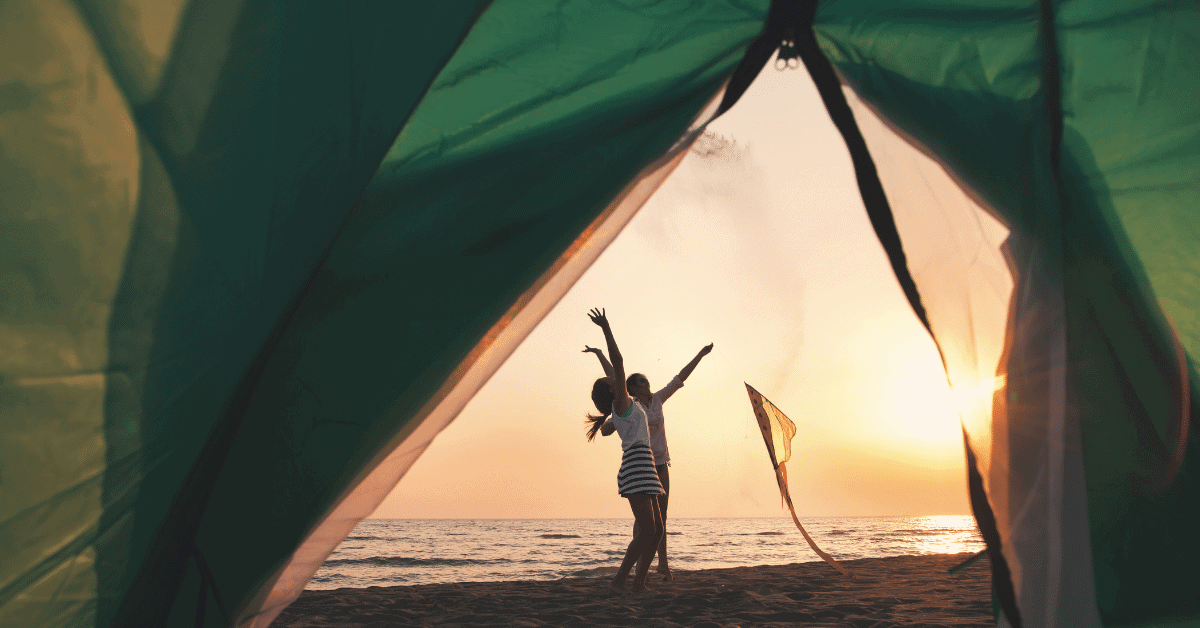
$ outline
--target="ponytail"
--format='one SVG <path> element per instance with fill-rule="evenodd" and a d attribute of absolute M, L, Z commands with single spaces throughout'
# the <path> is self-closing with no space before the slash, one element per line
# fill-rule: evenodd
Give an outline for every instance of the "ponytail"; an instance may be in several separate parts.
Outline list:
<path fill-rule="evenodd" d="M 599 431 L 607 419 L 610 414 L 596 415 L 588 414 L 585 423 L 588 426 L 586 432 L 587 440 L 591 442 Z"/>
<path fill-rule="evenodd" d="M 610 415 L 615 397 L 613 392 L 610 378 L 604 377 L 594 381 L 591 397 L 596 408 L 601 414 L 597 415 L 588 414 L 586 422 L 588 426 L 586 433 L 589 442 L 593 440 L 596 434 Z"/>

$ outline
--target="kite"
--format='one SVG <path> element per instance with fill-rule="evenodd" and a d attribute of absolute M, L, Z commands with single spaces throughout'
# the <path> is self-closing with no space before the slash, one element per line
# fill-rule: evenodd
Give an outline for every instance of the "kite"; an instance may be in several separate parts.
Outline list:
<path fill-rule="evenodd" d="M 790 512 L 792 519 L 811 549 L 827 563 L 845 575 L 854 577 L 851 573 L 838 563 L 828 554 L 821 550 L 803 527 L 797 516 L 789 493 L 785 463 L 791 458 L 791 441 L 796 432 L 796 425 L 774 405 L 750 385 L 746 384 L 747 389 L 757 422 L 763 435 L 768 452 L 775 470 L 782 500 Z"/>

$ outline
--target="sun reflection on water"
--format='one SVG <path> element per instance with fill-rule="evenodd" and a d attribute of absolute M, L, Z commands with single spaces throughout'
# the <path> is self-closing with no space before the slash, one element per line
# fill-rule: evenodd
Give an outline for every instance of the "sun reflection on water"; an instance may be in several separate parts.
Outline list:
<path fill-rule="evenodd" d="M 948 554 L 978 551 L 980 543 L 975 522 L 972 516 L 952 515 L 911 517 L 912 529 L 908 539 L 921 554 Z"/>

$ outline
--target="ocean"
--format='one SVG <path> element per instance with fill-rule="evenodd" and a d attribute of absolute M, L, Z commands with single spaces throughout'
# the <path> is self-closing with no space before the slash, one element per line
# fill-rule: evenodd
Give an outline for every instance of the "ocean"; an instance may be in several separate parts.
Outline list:
<path fill-rule="evenodd" d="M 615 573 L 631 537 L 632 517 L 624 519 L 364 519 L 329 557 L 308 585 L 307 589 L 404 585 L 473 581 L 522 580 L 552 580 L 567 577 L 604 577 Z M 819 561 L 789 518 L 703 519 L 668 519 L 668 551 L 672 569 L 687 570 Z M 839 517 L 807 518 L 800 520 L 821 549 L 839 560 L 921 554 L 976 552 L 985 548 L 971 516 L 925 516 L 921 517 Z"/>

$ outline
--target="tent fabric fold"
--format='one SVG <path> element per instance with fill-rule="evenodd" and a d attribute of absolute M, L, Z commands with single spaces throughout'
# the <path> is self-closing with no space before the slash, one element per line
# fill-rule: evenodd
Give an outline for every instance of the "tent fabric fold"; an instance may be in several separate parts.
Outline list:
<path fill-rule="evenodd" d="M 368 465 L 367 475 L 361 480 L 352 481 L 350 491 L 295 551 L 268 591 L 259 591 L 265 598 L 260 604 L 257 599 L 239 619 L 238 625 L 250 628 L 267 625 L 289 603 L 295 599 L 329 554 L 363 517 L 369 515 L 440 431 L 452 421 L 470 399 L 617 235 L 641 206 L 683 159 L 718 103 L 715 98 L 699 115 L 695 124 L 664 157 L 648 165 L 600 214 L 577 238 L 539 280 L 522 295 L 487 333 L 455 371 L 410 422 L 414 428 L 395 438 L 399 445 L 381 447 L 388 456 L 377 465 Z"/>

